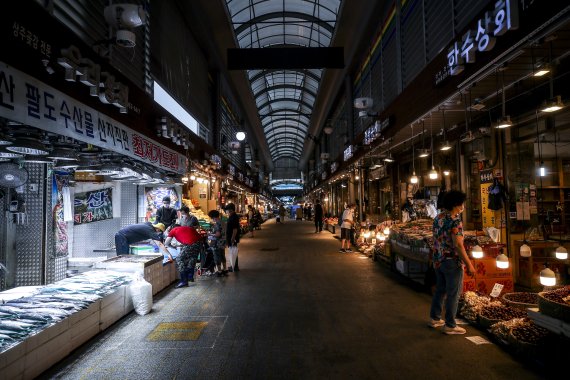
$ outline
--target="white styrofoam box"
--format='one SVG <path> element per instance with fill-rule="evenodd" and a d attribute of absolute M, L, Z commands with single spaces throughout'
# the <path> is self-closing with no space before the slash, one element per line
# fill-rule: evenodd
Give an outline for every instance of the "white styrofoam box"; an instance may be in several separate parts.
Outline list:
<path fill-rule="evenodd" d="M 24 378 L 28 379 L 32 379 L 36 377 L 56 363 L 66 357 L 71 351 L 71 335 L 69 329 L 67 331 L 55 337 L 34 350 L 26 354 L 25 359 L 25 363 Z"/>
<path fill-rule="evenodd" d="M 93 314 L 97 314 L 97 316 L 100 310 L 101 304 L 101 300 L 99 299 L 89 305 L 89 307 L 85 309 L 83 309 L 73 314 L 69 317 L 70 321 L 70 323 L 72 326 L 76 324 L 82 320 L 89 317 Z"/>
<path fill-rule="evenodd" d="M 119 298 L 113 303 L 104 308 L 101 309 L 100 314 L 100 331 L 104 330 L 121 318 L 126 315 L 125 308 L 125 303 L 124 298 Z"/>
<path fill-rule="evenodd" d="M 4 367 L 0 367 L 0 379 L 5 380 L 22 379 L 24 378 L 25 362 L 25 356 L 22 356 L 17 359 L 11 363 Z"/>
<path fill-rule="evenodd" d="M 109 305 L 113 303 L 118 299 L 120 298 L 124 298 L 126 290 L 126 285 L 122 285 L 116 289 L 116 291 L 102 298 L 100 308 L 103 309 L 107 307 Z"/>
<path fill-rule="evenodd" d="M 34 335 L 29 336 L 25 341 L 26 345 L 26 352 L 30 352 L 34 350 L 68 331 L 70 326 L 70 318 L 66 318 L 53 325 L 41 331 Z"/>
<path fill-rule="evenodd" d="M 5 351 L 0 354 L 0 373 L 2 373 L 2 369 L 6 367 L 17 360 L 25 355 L 26 351 L 26 345 L 24 341 L 11 347 Z"/>

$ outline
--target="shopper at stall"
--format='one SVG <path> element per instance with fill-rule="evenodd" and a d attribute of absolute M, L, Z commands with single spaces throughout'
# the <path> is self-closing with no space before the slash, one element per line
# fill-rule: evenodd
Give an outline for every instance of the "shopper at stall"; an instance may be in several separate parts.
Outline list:
<path fill-rule="evenodd" d="M 180 253 L 176 259 L 177 266 L 180 274 L 180 282 L 174 287 L 179 288 L 188 286 L 188 282 L 194 282 L 194 271 L 198 257 L 203 246 L 202 237 L 193 227 L 174 225 L 172 229 L 169 232 L 164 244 L 167 248 L 171 247 L 175 248 L 173 244 L 174 239 L 181 245 L 180 249 Z"/>
<path fill-rule="evenodd" d="M 354 226 L 354 216 L 355 204 L 349 204 L 343 213 L 342 217 L 341 230 L 341 246 L 340 253 L 349 253 L 353 252 L 351 248 L 351 243 Z"/>
<path fill-rule="evenodd" d="M 219 211 L 215 210 L 211 210 L 208 214 L 212 221 L 210 230 L 208 234 L 208 238 L 209 246 L 213 251 L 216 274 L 218 277 L 227 276 L 226 264 L 224 231 L 223 230 Z"/>
<path fill-rule="evenodd" d="M 282 204 L 279 206 L 279 210 L 278 212 L 279 218 L 278 222 L 280 223 L 284 223 L 285 220 L 286 210 Z"/>
<path fill-rule="evenodd" d="M 322 232 L 323 222 L 323 209 L 319 199 L 317 199 L 314 206 L 315 210 L 315 233 L 319 233 Z"/>
<path fill-rule="evenodd" d="M 178 216 L 177 211 L 173 208 L 171 208 L 171 200 L 169 196 L 167 196 L 162 199 L 162 206 L 158 209 L 156 217 L 156 223 L 161 223 L 168 227 L 175 222 Z"/>
<path fill-rule="evenodd" d="M 166 229 L 165 225 L 161 223 L 153 224 L 149 222 L 145 222 L 127 226 L 119 230 L 115 235 L 115 243 L 117 255 L 125 255 L 129 254 L 129 245 L 142 241 L 151 239 L 158 241 L 162 241 L 162 233 Z"/>
<path fill-rule="evenodd" d="M 199 222 L 197 217 L 191 214 L 188 206 L 182 206 L 180 209 L 180 215 L 179 224 L 182 226 L 194 227 L 198 227 L 199 226 Z"/>
<path fill-rule="evenodd" d="M 238 245 L 240 237 L 240 229 L 239 218 L 235 211 L 235 204 L 229 202 L 224 209 L 228 214 L 228 218 L 226 226 L 226 241 L 228 248 L 237 250 Z M 238 260 L 237 254 L 231 270 L 229 270 L 235 272 L 239 271 Z"/>
<path fill-rule="evenodd" d="M 466 194 L 460 191 L 454 190 L 448 192 L 443 200 L 444 211 L 438 214 L 433 223 L 434 250 L 433 259 L 436 277 L 436 288 L 432 300 L 429 326 L 435 328 L 443 326 L 443 333 L 448 334 L 465 334 L 466 330 L 456 324 L 455 318 L 457 311 L 459 297 L 462 289 L 464 265 L 469 275 L 473 274 L 475 270 L 465 250 L 463 243 L 463 226 L 459 215 L 463 212 Z M 444 297 L 445 299 L 445 321 L 441 319 Z"/>

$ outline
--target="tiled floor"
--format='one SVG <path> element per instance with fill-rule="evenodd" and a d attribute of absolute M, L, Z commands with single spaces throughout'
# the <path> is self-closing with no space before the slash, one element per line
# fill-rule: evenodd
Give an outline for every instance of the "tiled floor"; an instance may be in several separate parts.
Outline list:
<path fill-rule="evenodd" d="M 200 278 L 188 288 L 178 289 L 171 287 L 155 296 L 153 311 L 144 317 L 131 313 L 44 374 L 42 378 L 75 379 L 461 379 L 532 379 L 541 377 L 534 369 L 528 369 L 502 348 L 493 344 L 477 345 L 461 336 L 447 336 L 426 326 L 430 299 L 428 294 L 410 285 L 384 265 L 357 254 L 338 253 L 339 241 L 329 232 L 315 233 L 311 222 L 288 220 L 281 225 L 268 220 L 254 238 L 244 237 L 240 246 L 240 271 L 225 278 Z M 480 331 L 469 326 L 467 336 L 485 335 Z"/>

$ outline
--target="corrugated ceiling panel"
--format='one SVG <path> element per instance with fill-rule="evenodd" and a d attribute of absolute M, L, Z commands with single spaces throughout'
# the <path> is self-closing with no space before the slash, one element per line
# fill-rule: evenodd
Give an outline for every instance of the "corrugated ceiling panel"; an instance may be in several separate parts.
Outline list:
<path fill-rule="evenodd" d="M 426 36 L 426 47 L 427 61 L 430 62 L 440 51 L 446 47 L 453 37 L 452 8 L 452 0 L 442 0 L 438 1 L 425 1 L 425 14 Z"/>
<path fill-rule="evenodd" d="M 382 41 L 382 52 L 383 60 L 382 64 L 383 72 L 383 86 L 384 104 L 387 108 L 398 94 L 398 90 L 397 81 L 399 80 L 397 70 L 397 54 L 399 53 L 394 31 L 395 27 L 391 27 L 389 31 L 387 31 Z"/>
<path fill-rule="evenodd" d="M 402 11 L 401 27 L 402 55 L 402 67 L 403 87 L 406 87 L 419 73 L 425 66 L 426 61 L 425 56 L 424 22 L 422 4 L 422 0 L 413 0 L 408 2 L 406 6 Z"/>
<path fill-rule="evenodd" d="M 475 20 L 479 12 L 483 10 L 490 2 L 487 0 L 454 0 L 455 26 L 455 30 L 457 34 L 462 33 L 465 28 L 474 20 Z M 492 7 L 488 8 L 491 9 Z"/>

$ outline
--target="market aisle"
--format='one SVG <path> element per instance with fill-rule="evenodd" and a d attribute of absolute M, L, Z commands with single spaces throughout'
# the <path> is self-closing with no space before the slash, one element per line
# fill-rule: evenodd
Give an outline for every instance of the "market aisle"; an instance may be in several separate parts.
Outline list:
<path fill-rule="evenodd" d="M 189 288 L 181 289 L 168 288 L 156 297 L 153 312 L 145 317 L 132 313 L 45 374 L 44 378 L 79 379 L 311 379 L 319 378 L 342 379 L 504 379 L 508 378 L 527 379 L 540 378 L 534 371 L 525 368 L 503 349 L 493 344 L 476 345 L 462 336 L 447 336 L 426 326 L 430 296 L 401 283 L 402 279 L 383 266 L 359 254 L 338 254 L 339 242 L 329 231 L 314 235 L 313 223 L 288 219 L 283 225 L 276 224 L 273 220 L 266 222 L 253 238 L 244 237 L 240 246 L 240 272 L 231 274 L 228 278 L 201 278 Z M 477 329 L 467 326 L 468 336 L 483 335 Z"/>

